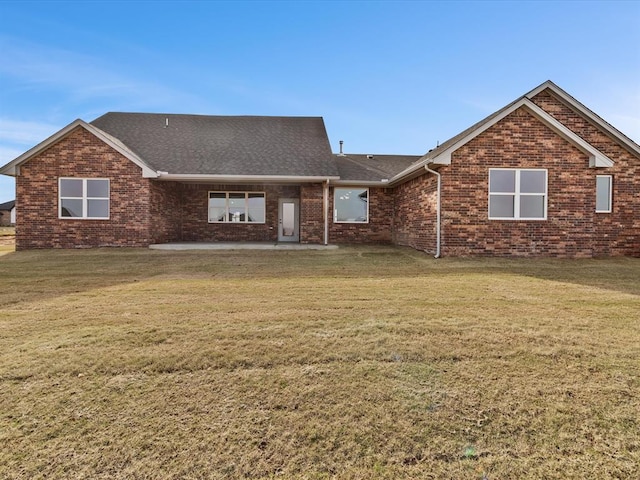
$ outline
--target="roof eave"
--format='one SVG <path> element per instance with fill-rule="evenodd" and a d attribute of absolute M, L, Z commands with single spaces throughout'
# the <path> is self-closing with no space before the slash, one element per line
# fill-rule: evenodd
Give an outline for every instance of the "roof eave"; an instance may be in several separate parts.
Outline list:
<path fill-rule="evenodd" d="M 404 180 L 421 173 L 426 165 L 450 165 L 453 153 L 464 145 L 519 108 L 524 107 L 537 118 L 563 138 L 571 143 L 584 153 L 589 156 L 589 166 L 593 168 L 610 167 L 614 166 L 614 162 L 603 153 L 584 140 L 534 103 L 525 96 L 508 106 L 474 130 L 444 150 L 431 156 L 427 155 L 417 163 L 390 179 L 390 184 L 397 184 Z"/>
<path fill-rule="evenodd" d="M 284 175 L 236 175 L 214 174 L 185 174 L 162 172 L 157 172 L 157 179 L 163 181 L 175 181 L 191 183 L 222 183 L 229 184 L 233 183 L 237 184 L 241 183 L 246 184 L 259 184 L 263 183 L 280 184 L 319 183 L 329 180 L 334 181 L 340 178 L 337 176 L 306 176 Z"/>

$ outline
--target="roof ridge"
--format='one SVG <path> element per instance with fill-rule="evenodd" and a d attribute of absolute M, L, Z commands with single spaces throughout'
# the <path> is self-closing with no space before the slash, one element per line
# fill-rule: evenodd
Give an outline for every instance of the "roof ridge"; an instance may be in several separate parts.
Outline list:
<path fill-rule="evenodd" d="M 148 116 L 162 116 L 185 117 L 225 118 L 254 118 L 277 119 L 323 119 L 323 116 L 319 115 L 230 115 L 208 114 L 177 113 L 157 112 L 134 112 L 114 111 L 110 111 L 103 114 L 90 122 L 88 123 L 92 123 L 109 115 L 125 115 Z"/>

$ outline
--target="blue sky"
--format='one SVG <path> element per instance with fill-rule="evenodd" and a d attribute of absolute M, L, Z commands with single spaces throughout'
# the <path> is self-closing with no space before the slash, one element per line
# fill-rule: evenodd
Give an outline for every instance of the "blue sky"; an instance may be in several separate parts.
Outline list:
<path fill-rule="evenodd" d="M 117 2 L 24 2 L 0 1 L 0 165 L 6 163 L 77 118 L 90 121 L 108 111 L 250 115 L 323 116 L 334 152 L 342 138 L 347 152 L 421 154 L 549 79 L 636 141 L 640 143 L 640 1 L 500 2 L 341 2 L 337 1 L 307 2 Z M 14 183 L 11 177 L 0 176 L 0 203 L 14 198 Z"/>

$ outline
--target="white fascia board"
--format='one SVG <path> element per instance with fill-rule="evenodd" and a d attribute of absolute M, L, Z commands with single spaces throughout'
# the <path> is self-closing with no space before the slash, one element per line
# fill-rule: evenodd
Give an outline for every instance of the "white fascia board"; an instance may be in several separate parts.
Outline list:
<path fill-rule="evenodd" d="M 19 166 L 33 157 L 64 138 L 79 126 L 91 133 L 123 155 L 142 169 L 143 177 L 148 178 L 155 178 L 159 175 L 136 155 L 115 138 L 107 134 L 101 130 L 87 123 L 80 119 L 77 119 L 18 157 L 0 169 L 0 174 L 15 176 L 19 174 Z"/>
<path fill-rule="evenodd" d="M 366 181 L 344 180 L 331 181 L 331 185 L 336 186 L 350 186 L 373 187 L 380 187 L 382 188 L 390 186 L 390 180 L 384 181 Z"/>
<path fill-rule="evenodd" d="M 424 170 L 424 167 L 434 161 L 431 159 L 426 159 L 412 165 L 407 168 L 389 179 L 387 185 L 394 186 L 399 183 L 404 179 L 416 173 L 416 172 Z"/>
<path fill-rule="evenodd" d="M 204 174 L 174 174 L 166 172 L 157 172 L 158 175 L 157 180 L 202 183 L 276 183 L 289 183 L 293 184 L 306 183 L 321 183 L 328 180 L 333 181 L 340 178 L 336 176 L 298 176 L 276 175 L 226 175 Z"/>
<path fill-rule="evenodd" d="M 527 98 L 522 98 L 517 102 L 505 109 L 489 121 L 485 123 L 433 158 L 430 163 L 437 164 L 450 165 L 452 154 L 458 149 L 521 107 L 525 108 L 536 117 L 563 138 L 573 144 L 584 153 L 589 155 L 589 167 L 612 167 L 615 163 L 605 155 L 554 118 Z"/>
<path fill-rule="evenodd" d="M 606 132 L 615 139 L 636 154 L 640 156 L 640 146 L 628 137 L 611 125 L 569 94 L 550 81 L 547 81 L 525 95 L 526 98 L 531 99 L 547 88 L 558 97 Z"/>
<path fill-rule="evenodd" d="M 548 88 L 555 87 L 552 82 L 546 82 L 505 109 L 446 149 L 433 157 L 422 160 L 399 173 L 390 179 L 389 184 L 395 185 L 405 178 L 415 174 L 428 165 L 451 165 L 451 154 L 519 108 L 524 107 L 545 124 L 559 135 L 574 145 L 589 156 L 589 167 L 612 167 L 615 163 L 605 155 L 565 126 L 531 101 L 528 97 L 533 96 L 538 92 Z"/>

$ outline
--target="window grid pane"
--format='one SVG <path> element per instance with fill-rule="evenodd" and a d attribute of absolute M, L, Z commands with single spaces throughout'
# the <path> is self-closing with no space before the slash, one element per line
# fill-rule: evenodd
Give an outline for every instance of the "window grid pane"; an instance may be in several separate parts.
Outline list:
<path fill-rule="evenodd" d="M 490 195 L 489 213 L 490 217 L 499 218 L 513 218 L 515 209 L 514 204 L 515 195 Z"/>
<path fill-rule="evenodd" d="M 87 202 L 87 217 L 92 218 L 104 218 L 108 217 L 109 213 L 109 201 L 105 199 L 88 199 Z"/>
<path fill-rule="evenodd" d="M 83 198 L 83 179 L 60 179 L 60 197 L 71 198 Z"/>
<path fill-rule="evenodd" d="M 489 169 L 489 218 L 504 220 L 546 220 L 547 184 L 547 170 L 519 169 Z"/>
<path fill-rule="evenodd" d="M 527 196 L 521 196 L 520 201 L 520 218 L 536 219 L 544 217 L 544 196 L 538 195 L 531 195 Z"/>
<path fill-rule="evenodd" d="M 60 178 L 58 198 L 59 204 L 59 218 L 90 219 L 109 219 L 110 203 L 110 179 L 64 178 Z"/>
<path fill-rule="evenodd" d="M 61 199 L 61 216 L 67 218 L 83 218 L 83 199 Z"/>
<path fill-rule="evenodd" d="M 520 171 L 520 193 L 531 193 L 544 194 L 546 190 L 546 173 L 543 171 L 525 171 Z"/>
<path fill-rule="evenodd" d="M 514 170 L 490 170 L 490 193 L 516 193 L 516 178 Z"/>
<path fill-rule="evenodd" d="M 596 176 L 596 212 L 603 213 L 611 213 L 611 192 L 612 176 Z"/>
<path fill-rule="evenodd" d="M 87 198 L 102 198 L 104 199 L 109 198 L 109 182 L 106 180 L 97 180 L 87 179 Z"/>
<path fill-rule="evenodd" d="M 368 189 L 335 188 L 334 191 L 334 222 L 357 223 L 368 223 Z"/>
<path fill-rule="evenodd" d="M 237 223 L 265 223 L 265 194 L 253 192 L 209 192 L 209 223 L 224 223 L 228 222 Z"/>

